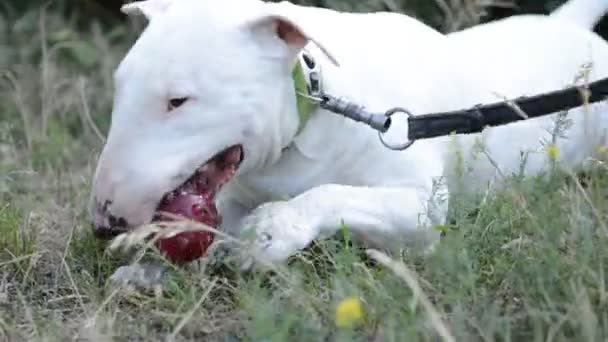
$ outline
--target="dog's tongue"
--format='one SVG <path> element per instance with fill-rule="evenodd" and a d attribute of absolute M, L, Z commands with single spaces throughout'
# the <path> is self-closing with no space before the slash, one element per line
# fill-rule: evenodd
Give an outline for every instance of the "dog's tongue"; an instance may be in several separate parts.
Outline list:
<path fill-rule="evenodd" d="M 233 177 L 242 157 L 242 148 L 238 146 L 229 149 L 210 160 L 179 188 L 164 197 L 157 209 L 156 221 L 170 221 L 175 219 L 162 214 L 167 213 L 185 219 L 202 223 L 215 228 L 220 225 L 220 218 L 214 200 L 216 194 L 222 186 Z M 160 251 L 167 259 L 177 263 L 186 263 L 197 259 L 203 256 L 213 241 L 213 234 L 205 231 L 197 231 L 193 232 L 183 232 L 169 238 L 159 239 L 157 245 Z"/>

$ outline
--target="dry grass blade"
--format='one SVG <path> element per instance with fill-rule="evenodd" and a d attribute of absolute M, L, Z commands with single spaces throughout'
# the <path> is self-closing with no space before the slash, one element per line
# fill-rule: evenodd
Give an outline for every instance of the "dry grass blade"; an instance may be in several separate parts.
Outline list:
<path fill-rule="evenodd" d="M 589 196 L 587 192 L 580 182 L 576 175 L 571 172 L 568 172 L 569 177 L 570 177 L 578 190 L 585 201 L 589 206 L 593 214 L 596 219 L 598 224 L 602 230 L 606 237 L 608 237 L 608 226 L 603 218 L 601 213 L 595 205 Z"/>
<path fill-rule="evenodd" d="M 41 253 L 34 253 L 32 254 L 26 255 L 18 257 L 16 257 L 10 260 L 3 262 L 0 263 L 0 268 L 5 266 L 21 262 L 22 261 L 38 256 Z"/>
<path fill-rule="evenodd" d="M 119 235 L 113 239 L 108 248 L 109 251 L 119 250 L 124 251 L 143 245 L 143 249 L 151 248 L 159 239 L 165 239 L 170 238 L 182 233 L 200 231 L 209 232 L 231 243 L 240 248 L 246 257 L 250 260 L 273 271 L 287 281 L 289 281 L 289 277 L 270 261 L 266 260 L 261 254 L 246 241 L 241 240 L 231 236 L 219 230 L 202 223 L 185 219 L 170 213 L 162 213 L 162 215 L 176 221 L 158 222 L 140 226 L 129 231 Z"/>
<path fill-rule="evenodd" d="M 62 264 L 64 265 L 64 269 L 71 285 L 74 292 L 83 311 L 85 313 L 86 309 L 83 299 L 85 296 L 81 295 L 81 294 L 77 285 L 76 281 L 75 281 L 70 268 L 65 259 L 64 257 L 62 260 Z"/>
<path fill-rule="evenodd" d="M 435 4 L 439 8 L 443 15 L 442 29 L 446 32 L 452 32 L 460 30 L 480 23 L 482 18 L 487 15 L 487 9 L 491 7 L 511 8 L 515 7 L 516 0 L 506 0 L 502 1 L 496 0 L 452 0 L 448 2 L 447 0 L 434 0 Z"/>
<path fill-rule="evenodd" d="M 174 330 L 169 337 L 167 341 L 174 341 L 177 335 L 184 327 L 192 317 L 194 314 L 200 307 L 205 300 L 207 298 L 217 282 L 217 277 L 213 279 L 208 287 L 201 297 L 191 310 L 187 313 L 184 316 L 177 325 Z"/>
<path fill-rule="evenodd" d="M 97 319 L 101 313 L 111 301 L 112 299 L 120 293 L 121 289 L 120 288 L 116 288 L 112 290 L 112 291 L 103 301 L 98 307 L 96 311 L 85 321 L 85 327 L 89 328 L 94 326 Z"/>
<path fill-rule="evenodd" d="M 8 82 L 12 88 L 12 90 L 10 98 L 18 109 L 22 123 L 22 128 L 24 131 L 24 138 L 26 142 L 27 149 L 31 150 L 33 142 L 32 122 L 33 115 L 30 110 L 28 105 L 26 103 L 24 93 L 22 86 L 20 82 L 13 73 L 9 71 L 4 71 L 3 76 Z"/>
<path fill-rule="evenodd" d="M 515 101 L 504 96 L 498 93 L 494 93 L 494 95 L 498 97 L 503 101 L 519 116 L 523 119 L 528 119 L 528 116 Z"/>
<path fill-rule="evenodd" d="M 99 140 L 103 145 L 106 141 L 104 136 L 99 129 L 92 118 L 89 107 L 87 102 L 86 91 L 86 81 L 82 76 L 78 82 L 78 89 L 80 100 L 82 107 L 82 113 L 83 119 L 89 127 L 90 127 L 94 134 Z"/>
<path fill-rule="evenodd" d="M 415 273 L 407 268 L 403 263 L 394 260 L 378 250 L 367 250 L 367 254 L 372 258 L 393 271 L 398 276 L 403 279 L 413 292 L 414 293 L 414 297 L 418 299 L 426 311 L 433 325 L 441 337 L 443 341 L 454 342 L 455 340 L 447 325 L 441 317 L 440 313 L 436 310 L 420 286 Z"/>
<path fill-rule="evenodd" d="M 239 244 L 243 243 L 239 240 L 234 238 L 219 230 L 202 223 L 183 219 L 168 213 L 163 213 L 164 216 L 177 219 L 176 221 L 166 222 L 160 222 L 139 226 L 114 238 L 108 248 L 111 250 L 123 249 L 124 250 L 146 243 L 150 246 L 160 239 L 165 239 L 170 238 L 182 233 L 200 231 L 209 232 L 230 241 Z"/>

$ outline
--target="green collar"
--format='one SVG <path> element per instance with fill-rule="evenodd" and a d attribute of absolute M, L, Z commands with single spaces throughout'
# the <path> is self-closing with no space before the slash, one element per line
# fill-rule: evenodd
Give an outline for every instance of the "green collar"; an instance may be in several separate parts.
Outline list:
<path fill-rule="evenodd" d="M 302 131 L 309 119 L 311 114 L 317 108 L 317 104 L 301 94 L 308 94 L 308 90 L 307 81 L 300 61 L 299 59 L 292 72 L 292 76 L 294 83 L 295 90 L 296 94 L 297 108 L 299 119 L 299 124 L 297 134 L 298 134 Z"/>

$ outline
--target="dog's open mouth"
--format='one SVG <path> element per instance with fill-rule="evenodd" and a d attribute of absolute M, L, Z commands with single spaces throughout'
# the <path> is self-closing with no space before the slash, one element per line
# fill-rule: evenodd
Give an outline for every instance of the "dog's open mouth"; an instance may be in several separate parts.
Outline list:
<path fill-rule="evenodd" d="M 243 149 L 241 145 L 235 145 L 218 154 L 197 169 L 191 177 L 176 189 L 164 195 L 157 209 L 153 222 L 172 221 L 177 217 L 202 223 L 217 229 L 221 221 L 215 202 L 215 197 L 222 187 L 234 177 L 243 159 Z M 202 231 L 180 233 L 170 238 L 159 240 L 158 246 L 162 254 L 171 261 L 180 263 L 192 261 L 199 258 L 205 254 L 207 249 L 213 241 L 213 233 Z"/>

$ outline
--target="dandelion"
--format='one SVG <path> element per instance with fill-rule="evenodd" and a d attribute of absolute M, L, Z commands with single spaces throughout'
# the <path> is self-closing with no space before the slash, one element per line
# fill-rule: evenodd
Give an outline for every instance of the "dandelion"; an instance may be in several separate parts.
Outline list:
<path fill-rule="evenodd" d="M 557 146 L 553 144 L 548 146 L 547 145 L 546 152 L 547 154 L 550 159 L 554 161 L 558 159 L 560 154 L 560 152 Z"/>
<path fill-rule="evenodd" d="M 351 297 L 341 301 L 337 306 L 335 319 L 337 327 L 350 327 L 360 322 L 363 318 L 363 310 L 361 300 L 357 297 Z"/>

